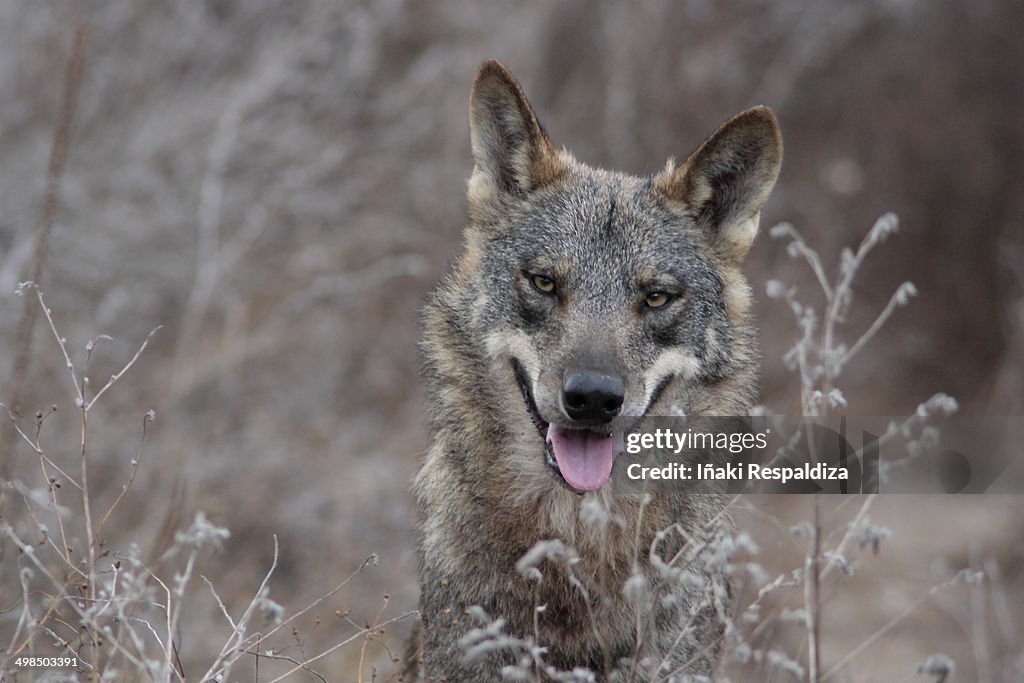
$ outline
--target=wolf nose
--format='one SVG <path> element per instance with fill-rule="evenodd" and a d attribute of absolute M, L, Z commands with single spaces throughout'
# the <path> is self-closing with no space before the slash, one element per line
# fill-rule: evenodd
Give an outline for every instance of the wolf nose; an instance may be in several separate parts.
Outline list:
<path fill-rule="evenodd" d="M 574 420 L 606 423 L 616 417 L 624 401 L 624 387 L 620 377 L 596 372 L 585 371 L 583 372 L 571 372 L 566 375 L 563 385 L 563 402 L 567 415 Z"/>

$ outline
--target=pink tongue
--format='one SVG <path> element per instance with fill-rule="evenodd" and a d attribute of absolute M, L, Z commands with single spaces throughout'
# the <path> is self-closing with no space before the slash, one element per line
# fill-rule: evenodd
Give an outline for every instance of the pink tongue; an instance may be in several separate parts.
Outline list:
<path fill-rule="evenodd" d="M 591 491 L 601 488 L 607 481 L 610 475 L 614 459 L 614 437 L 610 435 L 606 436 L 587 430 L 568 429 L 556 424 L 550 424 L 546 439 L 552 446 L 552 450 L 562 476 L 571 487 L 579 491 Z"/>

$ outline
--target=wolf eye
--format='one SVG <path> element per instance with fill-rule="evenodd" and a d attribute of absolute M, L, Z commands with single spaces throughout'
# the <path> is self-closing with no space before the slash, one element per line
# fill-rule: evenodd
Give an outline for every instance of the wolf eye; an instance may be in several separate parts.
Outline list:
<path fill-rule="evenodd" d="M 660 291 L 650 292 L 646 297 L 645 303 L 648 308 L 655 309 L 662 308 L 671 301 L 672 297 L 670 294 Z"/>
<path fill-rule="evenodd" d="M 532 286 L 538 291 L 544 294 L 550 294 L 554 292 L 555 288 L 555 283 L 553 279 L 547 276 L 538 274 L 534 274 L 529 276 Z"/>

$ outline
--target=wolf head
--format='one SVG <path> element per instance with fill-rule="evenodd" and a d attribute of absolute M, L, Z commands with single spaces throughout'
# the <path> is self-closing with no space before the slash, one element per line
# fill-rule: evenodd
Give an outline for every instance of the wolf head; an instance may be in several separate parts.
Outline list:
<path fill-rule="evenodd" d="M 425 371 L 436 433 L 454 453 L 484 442 L 498 468 L 519 474 L 545 472 L 548 484 L 586 493 L 606 485 L 623 436 L 648 414 L 739 414 L 753 403 L 756 390 L 756 344 L 749 309 L 749 289 L 739 269 L 757 233 L 759 215 L 779 172 L 782 153 L 780 131 L 769 108 L 752 108 L 726 122 L 679 165 L 670 160 L 660 173 L 644 179 L 589 167 L 553 146 L 517 82 L 500 63 L 488 60 L 480 69 L 471 95 L 470 118 L 474 167 L 468 187 L 470 217 L 464 253 L 426 306 Z"/>

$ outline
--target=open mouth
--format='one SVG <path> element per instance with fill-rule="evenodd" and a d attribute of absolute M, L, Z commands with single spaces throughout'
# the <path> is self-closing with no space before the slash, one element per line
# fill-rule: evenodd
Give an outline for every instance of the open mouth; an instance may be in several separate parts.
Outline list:
<path fill-rule="evenodd" d="M 579 494 L 600 489 L 609 479 L 616 455 L 623 450 L 623 433 L 585 428 L 575 428 L 545 421 L 540 414 L 532 394 L 526 374 L 520 363 L 513 359 L 512 367 L 529 415 L 543 441 L 545 462 L 557 480 L 571 490 Z M 665 379 L 654 393 L 650 405 L 654 403 L 668 383 Z M 642 416 L 636 419 L 638 424 Z"/>

